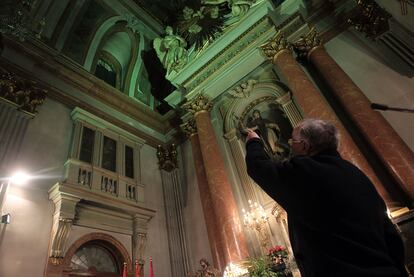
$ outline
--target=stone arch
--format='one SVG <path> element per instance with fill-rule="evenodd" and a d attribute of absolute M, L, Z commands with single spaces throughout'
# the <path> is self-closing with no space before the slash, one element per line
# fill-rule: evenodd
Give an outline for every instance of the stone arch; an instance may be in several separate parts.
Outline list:
<path fill-rule="evenodd" d="M 120 51 L 123 53 L 128 53 L 129 56 L 125 59 L 125 57 L 118 57 L 120 54 L 106 50 L 105 51 L 112 55 L 120 63 L 122 70 L 122 81 L 119 90 L 124 91 L 125 93 L 129 92 L 131 80 L 135 66 L 136 66 L 139 55 L 140 37 L 139 34 L 134 33 L 131 29 L 126 27 L 126 22 L 123 17 L 118 17 L 112 17 L 110 21 L 113 25 L 106 24 L 109 20 L 106 21 L 96 33 L 88 49 L 88 53 L 85 58 L 84 67 L 92 73 L 94 71 L 101 52 L 107 44 L 111 42 L 111 38 L 121 35 L 128 37 L 129 49 L 126 51 Z M 112 22 L 114 18 L 118 21 Z"/>
<path fill-rule="evenodd" d="M 224 118 L 224 133 L 227 134 L 234 131 L 237 126 L 236 125 L 235 116 L 240 118 L 249 106 L 250 104 L 263 98 L 268 97 L 268 101 L 275 101 L 275 103 L 280 104 L 288 116 L 293 127 L 296 125 L 297 121 L 301 119 L 300 112 L 293 103 L 288 87 L 283 83 L 279 81 L 273 81 L 271 82 L 260 82 L 255 84 L 249 96 L 244 98 L 234 98 L 228 107 L 227 111 Z M 293 110 L 286 108 L 294 108 Z M 293 117 L 289 117 L 290 113 Z"/>
<path fill-rule="evenodd" d="M 81 237 L 72 244 L 68 249 L 62 262 L 62 265 L 65 270 L 70 270 L 70 266 L 71 260 L 73 256 L 80 247 L 86 243 L 95 241 L 102 242 L 111 248 L 110 250 L 115 253 L 118 259 L 122 259 L 122 261 L 127 263 L 128 272 L 132 273 L 132 261 L 130 256 L 127 250 L 122 243 L 112 236 L 104 233 L 95 232 L 91 233 L 85 235 Z"/>
<path fill-rule="evenodd" d="M 265 102 L 277 104 L 286 115 L 291 126 L 295 126 L 302 118 L 301 113 L 292 100 L 291 94 L 287 86 L 279 81 L 274 80 L 268 81 L 256 82 L 250 92 L 243 97 L 233 97 L 226 105 L 223 124 L 224 136 L 227 141 L 230 151 L 230 155 L 241 184 L 237 188 L 243 197 L 242 201 L 248 200 L 257 201 L 270 211 L 276 203 L 260 189 L 248 175 L 245 162 L 245 145 L 238 135 L 239 121 L 244 119 L 251 110 L 261 103 Z M 266 226 L 266 231 L 269 234 L 280 234 L 277 236 L 271 236 L 272 243 L 290 245 L 289 239 L 281 224 L 275 222 Z M 259 238 L 252 235 L 250 238 L 253 244 L 254 252 L 259 253 L 262 251 L 258 243 Z"/>

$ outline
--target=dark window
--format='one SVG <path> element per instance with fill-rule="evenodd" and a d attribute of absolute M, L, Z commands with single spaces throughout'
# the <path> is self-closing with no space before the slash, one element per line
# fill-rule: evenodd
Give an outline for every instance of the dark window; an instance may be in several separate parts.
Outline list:
<path fill-rule="evenodd" d="M 83 127 L 81 142 L 81 146 L 79 158 L 80 160 L 88 163 L 92 163 L 93 152 L 95 135 L 95 131 L 90 129 L 86 127 Z"/>
<path fill-rule="evenodd" d="M 103 143 L 102 164 L 102 168 L 115 172 L 116 172 L 116 141 L 105 136 L 104 137 Z"/>
<path fill-rule="evenodd" d="M 133 148 L 129 147 L 130 146 L 125 146 L 125 176 L 129 177 L 130 178 L 134 178 L 134 163 Z"/>
<path fill-rule="evenodd" d="M 95 76 L 99 78 L 107 83 L 112 86 L 116 88 L 116 84 L 117 74 L 113 67 L 107 63 L 101 60 L 98 60 L 98 61 L 95 72 Z"/>

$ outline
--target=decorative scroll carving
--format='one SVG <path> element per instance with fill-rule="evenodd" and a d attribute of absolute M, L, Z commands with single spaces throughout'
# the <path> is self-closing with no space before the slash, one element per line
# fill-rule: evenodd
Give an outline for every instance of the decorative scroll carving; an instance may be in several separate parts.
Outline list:
<path fill-rule="evenodd" d="M 51 246 L 49 256 L 51 263 L 56 265 L 61 263 L 64 257 L 67 240 L 69 235 L 72 224 L 75 218 L 77 204 L 80 200 L 80 198 L 74 197 L 63 193 L 59 191 L 59 186 L 54 186 L 49 192 L 49 198 L 54 202 L 55 208 L 55 212 L 53 216 L 53 222 L 50 240 L 50 244 Z"/>
<path fill-rule="evenodd" d="M 67 218 L 61 218 L 55 222 L 53 227 L 57 229 L 56 230 L 54 234 L 52 234 L 52 245 L 50 255 L 51 263 L 57 265 L 62 263 L 64 256 L 64 252 L 66 244 L 67 239 L 69 235 L 70 229 L 72 225 L 73 221 L 73 219 Z"/>
<path fill-rule="evenodd" d="M 37 86 L 37 82 L 20 77 L 0 66 L 0 98 L 12 103 L 17 106 L 19 110 L 22 110 L 29 113 L 33 115 L 37 113 L 36 108 L 43 103 L 46 97 L 46 90 L 42 89 Z"/>
<path fill-rule="evenodd" d="M 274 57 L 280 52 L 284 50 L 292 51 L 291 50 L 291 46 L 287 41 L 283 33 L 279 30 L 278 30 L 275 35 L 275 36 L 270 39 L 267 43 L 262 45 L 261 48 L 267 58 L 273 60 Z"/>
<path fill-rule="evenodd" d="M 197 96 L 188 103 L 186 103 L 181 107 L 184 109 L 188 111 L 193 114 L 204 111 L 210 111 L 213 105 L 212 101 L 203 95 L 201 94 L 200 94 Z"/>
<path fill-rule="evenodd" d="M 322 41 L 320 37 L 315 28 L 316 27 L 312 27 L 309 32 L 305 35 L 300 37 L 300 39 L 293 44 L 295 50 L 299 58 L 303 60 L 307 59 L 310 55 L 313 49 L 314 49 L 322 45 Z"/>
<path fill-rule="evenodd" d="M 358 0 L 354 15 L 348 19 L 348 23 L 354 26 L 355 29 L 366 34 L 366 36 L 375 39 L 376 37 L 389 30 L 388 19 L 392 17 L 386 10 L 381 7 L 373 0 Z"/>
<path fill-rule="evenodd" d="M 160 145 L 158 145 L 157 150 L 157 155 L 159 162 L 159 168 L 168 172 L 172 171 L 173 169 L 178 168 L 177 157 L 177 153 L 175 144 L 171 144 L 171 145 L 168 150 L 164 148 Z"/>
<path fill-rule="evenodd" d="M 246 98 L 250 96 L 250 93 L 253 89 L 255 84 L 259 82 L 257 80 L 249 79 L 248 81 L 244 82 L 230 90 L 228 92 L 230 95 L 236 98 Z"/>
<path fill-rule="evenodd" d="M 138 263 L 140 266 L 144 265 L 145 261 L 144 259 L 147 240 L 147 234 L 145 233 L 138 233 L 133 235 L 133 241 L 135 258 Z"/>
<path fill-rule="evenodd" d="M 187 136 L 187 137 L 191 137 L 191 136 L 196 134 L 197 133 L 197 129 L 195 120 L 193 118 L 185 123 L 180 125 L 180 126 L 183 131 Z"/>

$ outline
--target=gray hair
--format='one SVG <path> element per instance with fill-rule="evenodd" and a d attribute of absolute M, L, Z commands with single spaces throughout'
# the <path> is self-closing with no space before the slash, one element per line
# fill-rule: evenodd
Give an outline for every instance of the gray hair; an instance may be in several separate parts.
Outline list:
<path fill-rule="evenodd" d="M 335 126 L 331 123 L 323 120 L 317 119 L 303 119 L 298 125 L 300 138 L 308 143 L 312 147 L 314 152 L 320 152 L 324 150 L 336 150 L 338 147 L 339 139 L 339 135 L 337 130 Z"/>

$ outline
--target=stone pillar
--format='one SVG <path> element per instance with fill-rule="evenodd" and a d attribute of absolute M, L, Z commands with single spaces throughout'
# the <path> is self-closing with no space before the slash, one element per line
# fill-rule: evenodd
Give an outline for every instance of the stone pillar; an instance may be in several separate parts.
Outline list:
<path fill-rule="evenodd" d="M 325 50 L 321 44 L 320 40 L 314 27 L 308 34 L 300 39 L 295 45 L 299 54 L 308 59 L 322 76 L 327 83 L 335 97 L 339 101 L 349 117 L 364 136 L 382 163 L 388 170 L 394 179 L 409 197 L 411 201 L 414 201 L 414 154 L 406 144 L 399 136 L 384 117 L 378 112 L 371 109 L 371 103 L 360 89 Z"/>
<path fill-rule="evenodd" d="M 208 186 L 207 178 L 205 170 L 198 136 L 194 120 L 190 120 L 181 126 L 184 131 L 190 139 L 195 169 L 200 196 L 209 242 L 211 252 L 213 260 L 214 267 L 223 270 L 226 266 L 224 258 L 223 251 L 218 243 L 218 230 L 216 222 L 217 222 L 217 217 L 214 211 L 210 192 Z"/>
<path fill-rule="evenodd" d="M 338 118 L 333 110 L 293 57 L 291 51 L 291 47 L 287 42 L 282 33 L 279 30 L 276 35 L 270 41 L 261 47 L 266 55 L 281 72 L 285 78 L 296 102 L 300 106 L 305 118 L 317 118 L 332 122 L 337 128 L 340 134 L 341 138 L 339 149 L 342 156 L 346 159 L 350 161 L 363 171 L 370 179 L 374 184 L 377 190 L 389 206 L 393 206 L 398 205 L 392 201 L 390 195 L 385 189 L 375 174 L 373 170 L 350 136 L 343 125 Z"/>
<path fill-rule="evenodd" d="M 209 113 L 212 104 L 208 99 L 201 95 L 199 95 L 191 102 L 183 107 L 193 114 L 196 122 L 200 146 L 205 168 L 209 190 L 211 194 L 212 202 L 217 221 L 215 223 L 219 229 L 217 236 L 218 245 L 224 250 L 223 257 L 226 264 L 236 261 L 240 261 L 248 256 L 247 246 L 241 224 L 235 200 L 230 183 L 226 174 L 224 161 L 220 154 L 221 150 L 218 144 Z"/>

